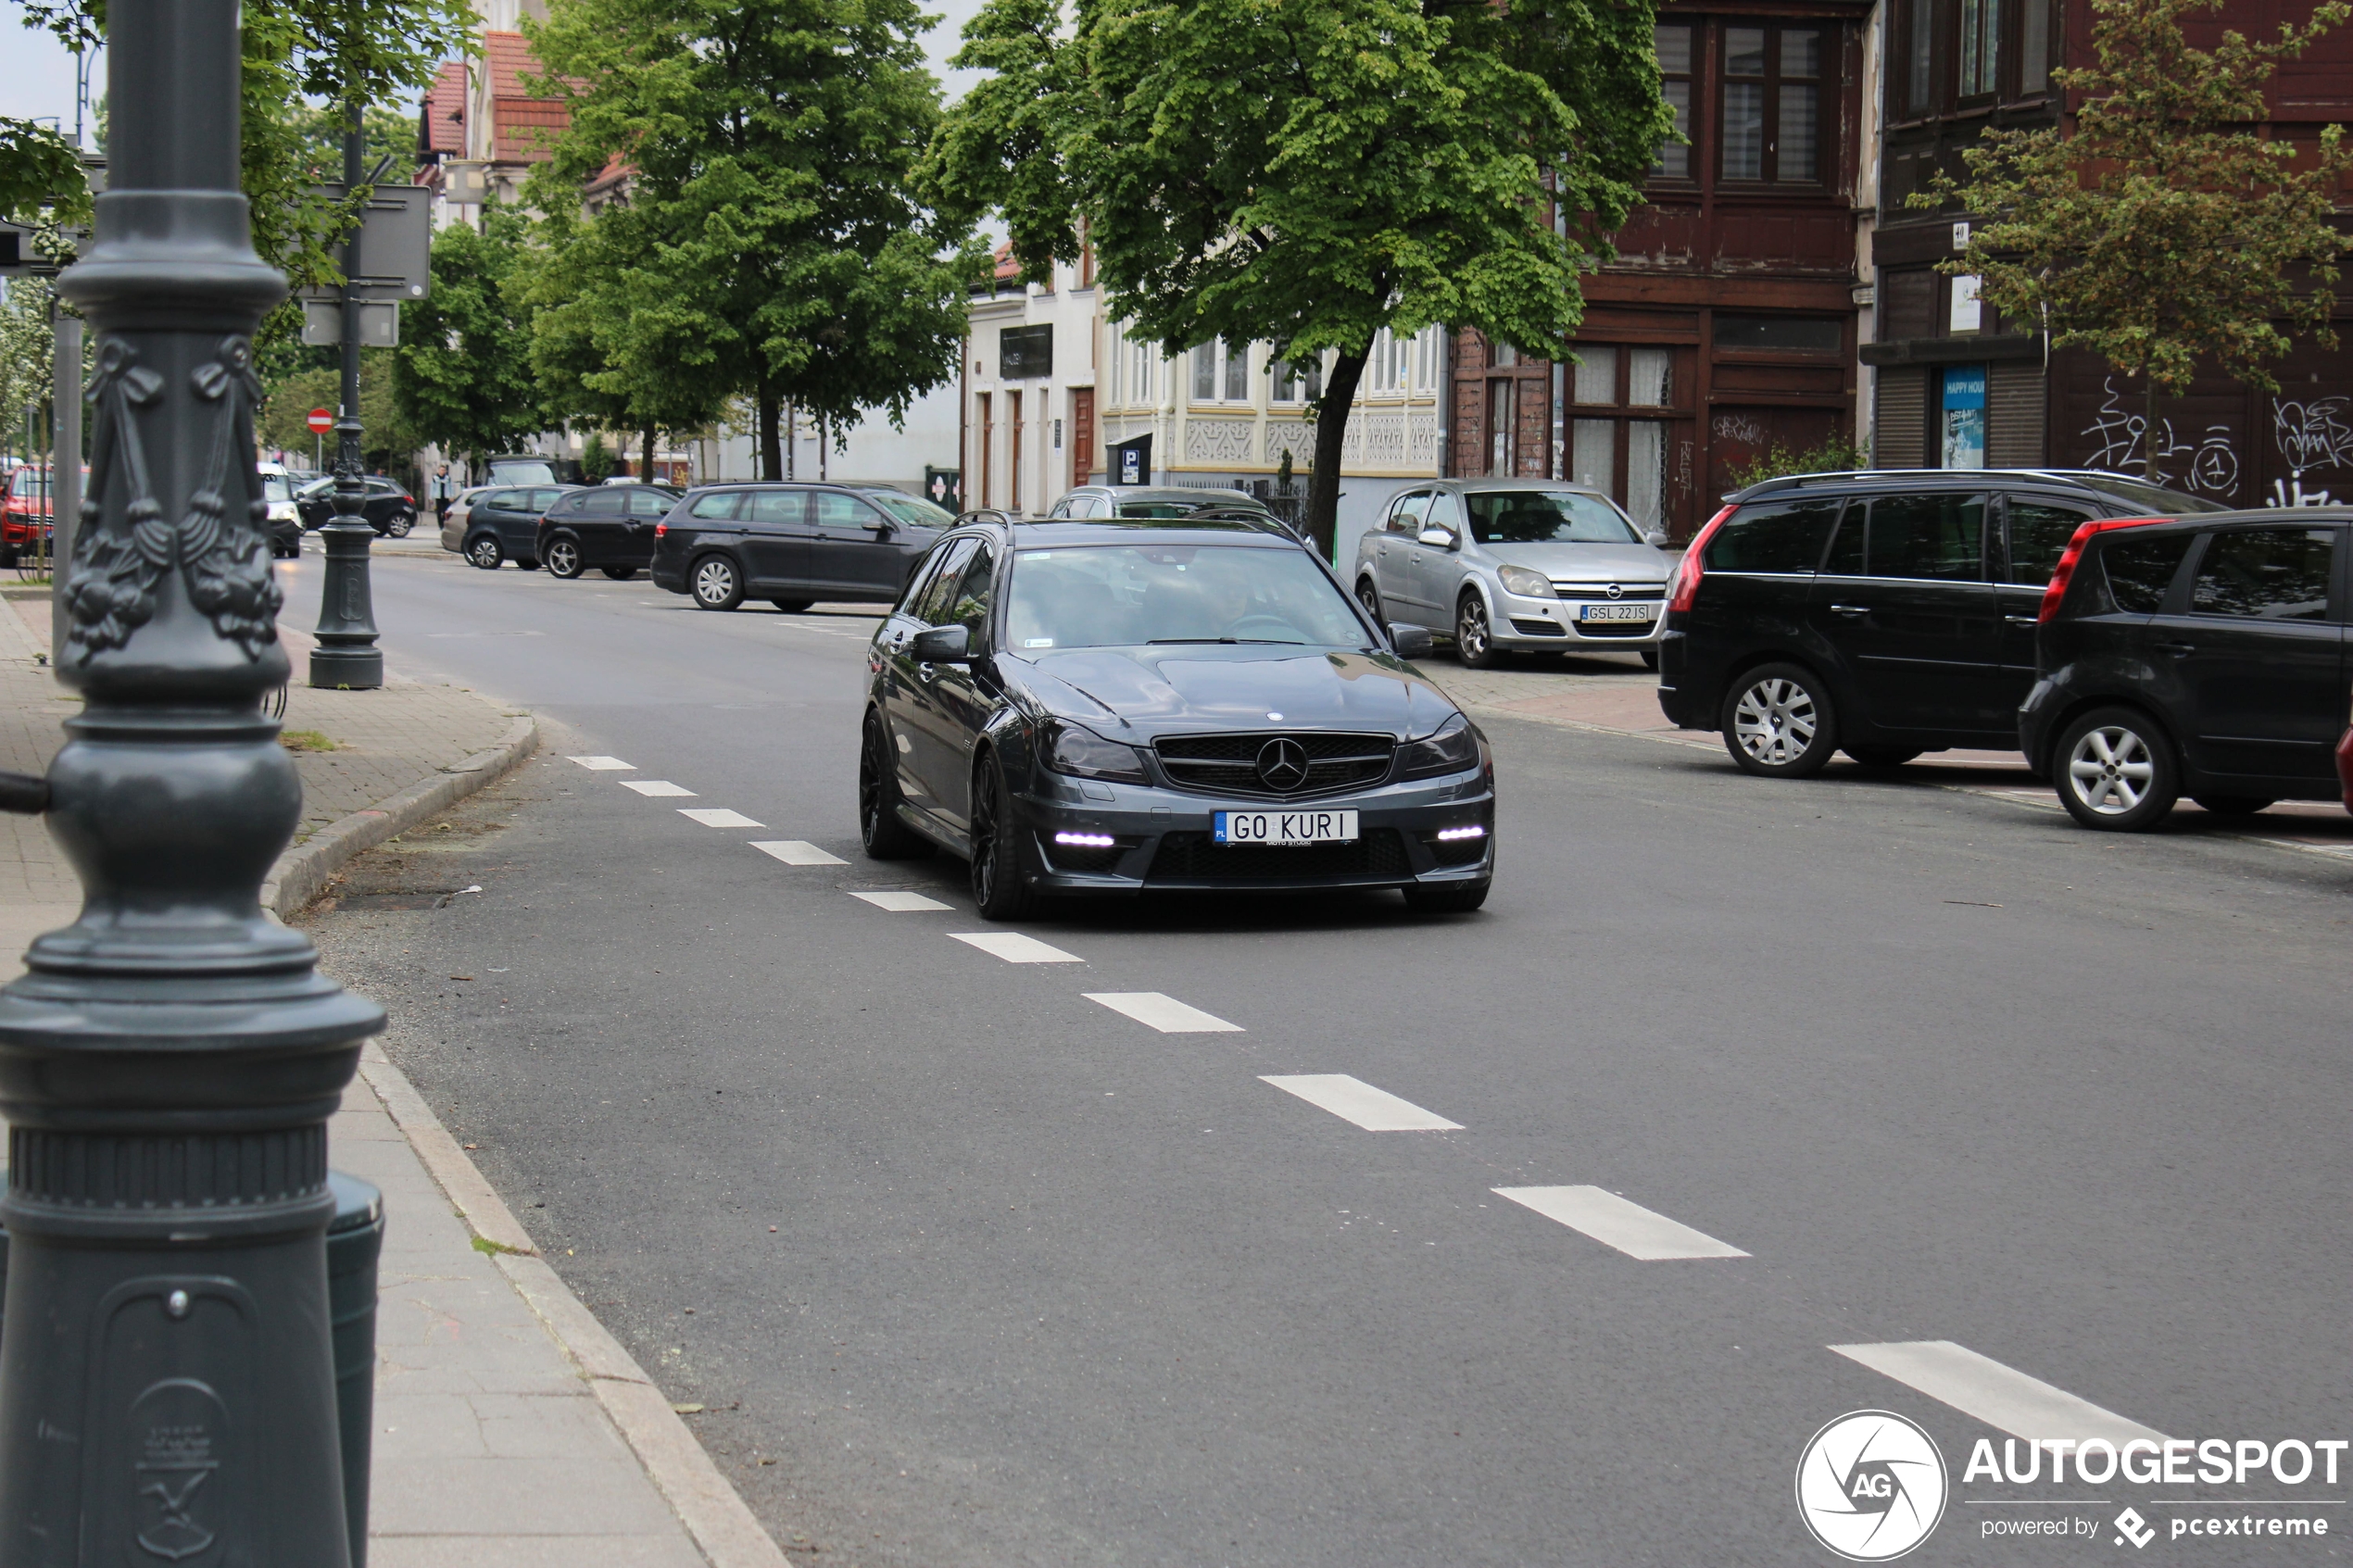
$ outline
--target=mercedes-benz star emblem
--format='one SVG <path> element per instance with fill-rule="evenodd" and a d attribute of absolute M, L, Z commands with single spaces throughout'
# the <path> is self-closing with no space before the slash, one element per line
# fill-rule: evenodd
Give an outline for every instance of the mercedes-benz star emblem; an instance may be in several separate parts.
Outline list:
<path fill-rule="evenodd" d="M 1621 598 L 1623 595 L 1623 587 L 1618 583 L 1613 583 L 1608 584 L 1605 590 L 1608 597 L 1614 600 Z"/>
<path fill-rule="evenodd" d="M 1268 740 L 1257 754 L 1255 768 L 1258 777 L 1269 788 L 1281 794 L 1295 790 L 1306 781 L 1309 763 L 1304 748 L 1295 740 L 1286 736 Z"/>

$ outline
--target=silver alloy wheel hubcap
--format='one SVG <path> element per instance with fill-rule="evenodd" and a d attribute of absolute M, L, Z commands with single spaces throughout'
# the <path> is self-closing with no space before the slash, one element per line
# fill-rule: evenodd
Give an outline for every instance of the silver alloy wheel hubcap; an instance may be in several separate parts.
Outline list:
<path fill-rule="evenodd" d="M 485 540 L 477 544 L 472 553 L 472 558 L 477 566 L 496 565 L 498 558 L 496 546 Z"/>
<path fill-rule="evenodd" d="M 705 562 L 697 574 L 697 594 L 707 602 L 717 603 L 725 599 L 733 590 L 732 572 L 723 562 Z"/>
<path fill-rule="evenodd" d="M 2138 734 L 2122 726 L 2109 725 L 2088 730 L 2072 747 L 2068 764 L 2068 780 L 2080 803 L 2099 815 L 2121 815 L 2136 808 L 2146 796 L 2154 776 L 2154 763 L 2147 745 Z"/>
<path fill-rule="evenodd" d="M 567 542 L 559 542 L 548 550 L 548 565 L 559 575 L 569 575 L 576 567 L 576 550 Z"/>
<path fill-rule="evenodd" d="M 1459 621 L 1457 641 L 1466 654 L 1475 658 L 1483 653 L 1488 641 L 1486 621 L 1483 606 L 1476 599 L 1466 600 Z"/>
<path fill-rule="evenodd" d="M 1768 766 L 1784 766 L 1793 763 L 1811 746 L 1818 726 L 1816 707 L 1810 692 L 1793 681 L 1777 677 L 1758 682 L 1744 692 L 1734 711 L 1734 731 L 1740 746 L 1749 757 Z"/>

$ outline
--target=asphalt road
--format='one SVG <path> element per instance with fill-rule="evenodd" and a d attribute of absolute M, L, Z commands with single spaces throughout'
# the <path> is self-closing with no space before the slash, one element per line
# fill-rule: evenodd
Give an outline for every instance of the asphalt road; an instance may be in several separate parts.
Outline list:
<path fill-rule="evenodd" d="M 856 851 L 853 773 L 864 619 L 696 611 L 647 585 L 380 560 L 375 603 L 395 669 L 451 676 L 556 721 L 545 756 L 492 793 L 361 863 L 345 904 L 310 922 L 333 971 L 390 1008 L 389 1047 L 580 1295 L 661 1381 L 780 1543 L 819 1563 L 1314 1565 L 1818 1563 L 1836 1561 L 1805 1533 L 1792 1481 L 1809 1436 L 1845 1411 L 1892 1410 L 1927 1429 L 1950 1470 L 1944 1520 L 1908 1562 L 2334 1561 L 2353 1529 L 2353 1481 L 2165 1486 L 1963 1479 L 1976 1441 L 2068 1427 L 2069 1396 L 2098 1407 L 2081 1432 L 2308 1440 L 2347 1436 L 2348 863 L 2191 830 L 2129 840 L 2078 832 L 2062 817 L 1921 782 L 1759 783 L 1704 750 L 1505 721 L 1487 723 L 1500 756 L 1502 876 L 1477 917 L 1416 919 L 1393 897 L 1066 907 L 1018 929 L 1080 961 L 1014 963 L 952 936 L 979 931 L 955 860 L 870 865 Z M 2208 1499 L 2332 1522 L 2328 1537 L 2123 1545 L 2108 1520 L 2129 1505 L 2162 1533 Z M 1459 1127 L 1374 1132 L 1263 1078 L 1344 1073 Z M 1159 993 L 1238 1028 L 1164 1034 L 1088 995 Z M 1951 1341 L 1903 1381 L 1830 1348 Z M 2079 1516 L 2095 1539 L 1989 1535 L 1995 1522 Z M 1493 1189 L 1570 1187 L 1567 1223 Z M 790 866 L 751 842 L 807 841 L 847 863 Z M 912 889 L 950 908 L 890 912 L 849 892 Z M 1630 1222 L 1712 1257 L 1646 1259 Z M 317 558 L 290 575 L 298 617 L 316 600 Z M 705 827 L 678 808 L 734 809 L 759 827 Z M 694 799 L 645 797 L 627 780 L 674 781 Z M 591 772 L 569 755 L 617 756 L 630 771 Z"/>

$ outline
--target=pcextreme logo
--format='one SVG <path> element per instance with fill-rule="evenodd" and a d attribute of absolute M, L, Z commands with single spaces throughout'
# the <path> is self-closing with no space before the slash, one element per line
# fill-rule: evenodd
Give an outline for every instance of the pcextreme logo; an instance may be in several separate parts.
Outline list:
<path fill-rule="evenodd" d="M 1878 1563 L 1903 1556 L 1931 1536 L 1943 1515 L 1948 1496 L 1948 1476 L 1940 1450 L 1925 1430 L 1906 1418 L 1883 1411 L 1860 1411 L 1838 1418 L 1821 1428 L 1805 1447 L 1796 1471 L 1795 1488 L 1800 1513 L 1811 1534 L 1829 1550 L 1848 1561 Z"/>

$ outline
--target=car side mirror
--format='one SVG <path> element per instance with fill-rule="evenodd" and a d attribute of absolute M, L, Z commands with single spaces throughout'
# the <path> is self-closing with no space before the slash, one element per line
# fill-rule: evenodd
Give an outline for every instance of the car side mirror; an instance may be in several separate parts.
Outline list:
<path fill-rule="evenodd" d="M 1417 536 L 1417 544 L 1452 550 L 1457 547 L 1459 542 L 1456 534 L 1452 531 L 1443 527 L 1433 526 L 1424 528 Z"/>
<path fill-rule="evenodd" d="M 967 664 L 970 660 L 970 632 L 962 623 L 925 629 L 915 635 L 910 645 L 910 653 L 919 663 Z"/>
<path fill-rule="evenodd" d="M 1652 530 L 1645 533 L 1644 541 L 1654 548 L 1667 548 L 1670 543 L 1670 537 L 1665 531 Z"/>
<path fill-rule="evenodd" d="M 1428 629 L 1421 626 L 1391 622 L 1387 628 L 1392 649 L 1399 658 L 1411 660 L 1430 656 L 1434 646 L 1433 635 Z"/>

